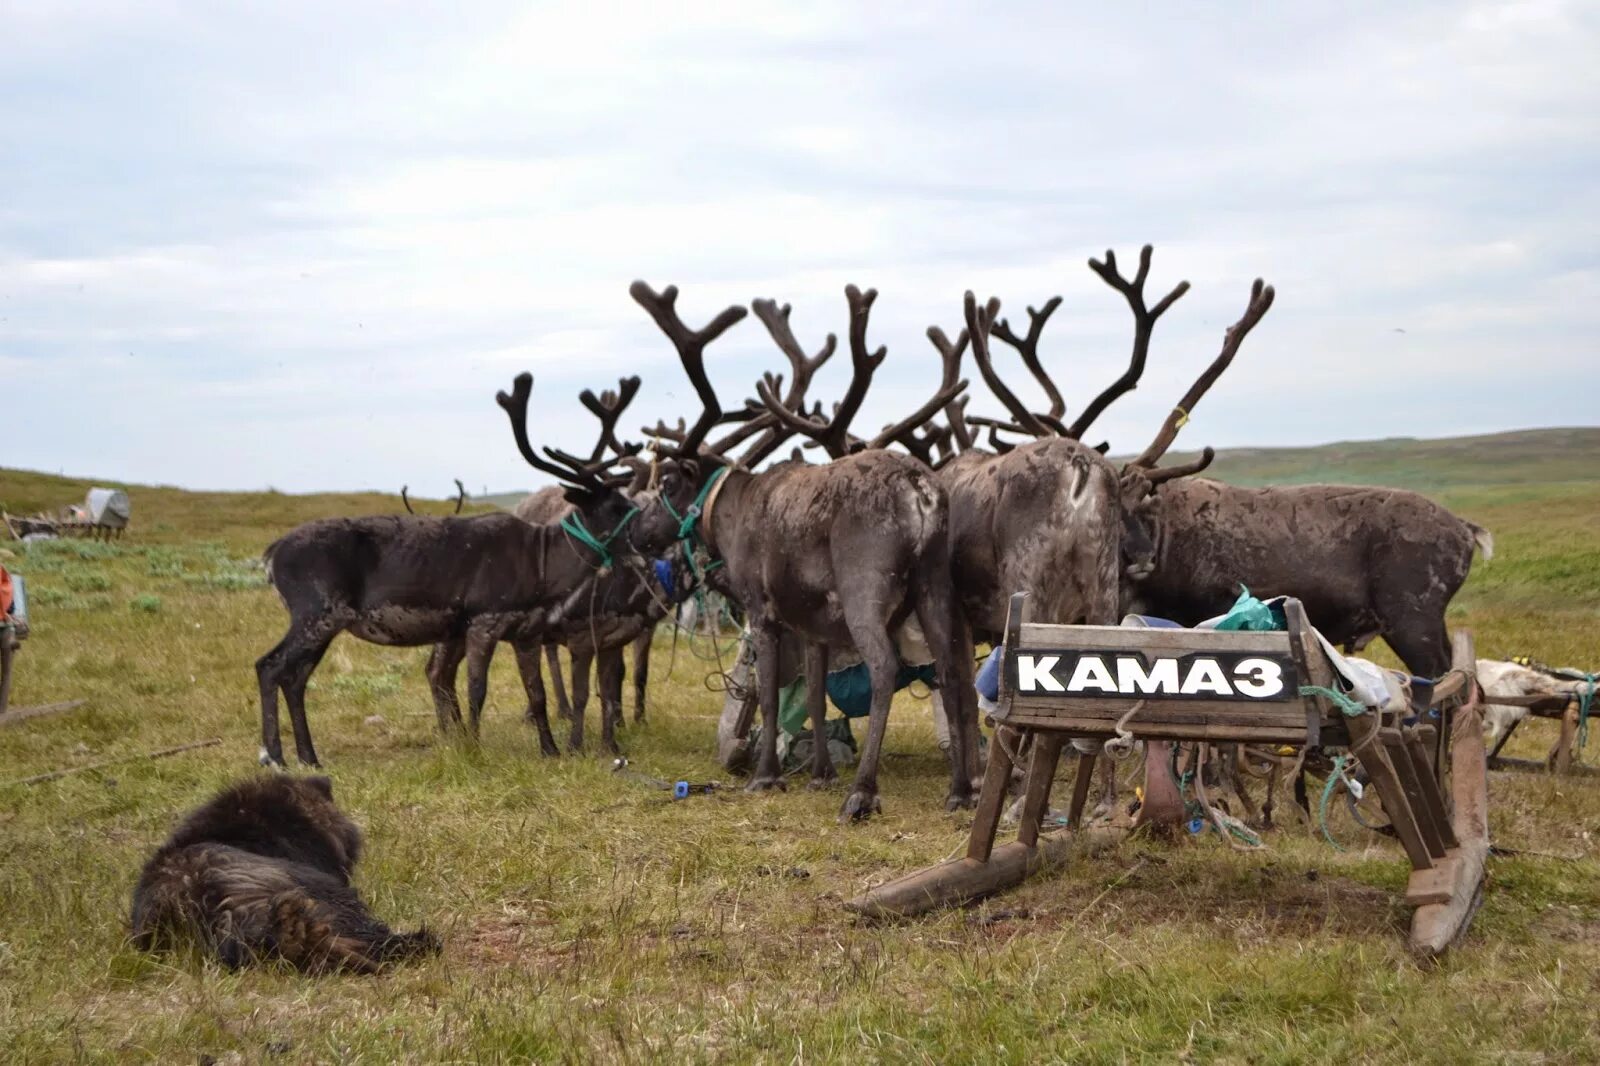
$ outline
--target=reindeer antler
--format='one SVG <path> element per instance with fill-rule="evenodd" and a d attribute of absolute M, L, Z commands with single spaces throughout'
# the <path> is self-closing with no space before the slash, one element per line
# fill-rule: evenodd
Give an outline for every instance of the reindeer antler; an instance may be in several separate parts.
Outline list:
<path fill-rule="evenodd" d="M 1129 465 L 1146 470 L 1146 477 L 1153 482 L 1195 472 L 1209 464 L 1214 453 L 1207 447 L 1198 463 L 1187 464 L 1195 468 L 1179 467 L 1171 468 L 1173 472 L 1154 470 L 1155 465 L 1169 448 L 1199 401 L 1231 363 L 1244 338 L 1270 308 L 1275 297 L 1275 290 L 1258 278 L 1253 283 L 1250 301 L 1242 317 L 1226 330 L 1222 347 L 1218 355 L 1196 380 L 1164 421 L 1150 445 Z"/>
<path fill-rule="evenodd" d="M 1067 435 L 1079 440 L 1094 421 L 1116 399 L 1135 388 L 1144 370 L 1151 336 L 1156 320 L 1190 289 L 1189 281 L 1182 281 L 1152 308 L 1146 308 L 1144 291 L 1153 253 L 1153 245 L 1147 244 L 1141 249 L 1139 268 L 1131 281 L 1122 277 L 1117 268 L 1114 251 L 1107 250 L 1104 261 L 1089 259 L 1089 267 L 1108 284 L 1123 294 L 1134 316 L 1136 330 L 1128 369 L 1089 404 L 1067 431 Z"/>
<path fill-rule="evenodd" d="M 1037 354 L 1037 346 L 1045 324 L 1062 302 L 1062 297 L 1054 296 L 1040 310 L 1028 306 L 1029 328 L 1025 338 L 1019 338 L 1011 329 L 1007 320 L 1002 319 L 993 326 L 993 336 L 1017 349 L 1025 365 L 1045 391 L 1050 402 L 1049 419 L 1059 421 L 1065 413 L 1065 402 L 1054 382 L 1044 370 Z"/>
<path fill-rule="evenodd" d="M 588 461 L 592 464 L 601 460 L 608 448 L 618 456 L 635 454 L 642 449 L 642 444 L 625 444 L 616 437 L 615 428 L 622 414 L 637 394 L 641 385 L 641 379 L 637 376 L 619 378 L 618 391 L 606 390 L 597 397 L 591 389 L 585 389 L 579 396 L 580 401 L 601 423 L 601 433 Z"/>
<path fill-rule="evenodd" d="M 407 512 L 411 514 L 416 514 L 410 503 L 407 494 L 408 490 L 408 485 L 403 485 L 400 491 L 401 498 Z"/>
<path fill-rule="evenodd" d="M 917 438 L 913 432 L 956 400 L 968 386 L 968 380 L 959 379 L 961 358 L 968 342 L 968 335 L 964 330 L 953 345 L 936 326 L 929 329 L 929 337 L 940 353 L 943 366 L 941 383 L 931 398 L 912 415 L 886 428 L 868 443 L 869 448 L 883 447 L 894 441 L 899 441 L 920 458 L 932 465 L 931 452 L 924 454 L 913 447 L 911 440 L 922 440 L 927 445 L 943 440 L 947 448 L 951 430 L 931 427 L 928 438 Z"/>
<path fill-rule="evenodd" d="M 458 491 L 454 514 L 459 515 L 463 508 L 466 497 L 466 493 L 463 482 L 459 478 L 453 479 Z"/>
<path fill-rule="evenodd" d="M 995 395 L 1010 412 L 1022 432 L 1038 437 L 1052 436 L 1051 430 L 1025 407 L 1004 383 L 994 369 L 988 344 L 988 338 L 1001 305 L 999 298 L 991 298 L 984 307 L 979 308 L 974 294 L 969 289 L 964 296 L 964 309 L 973 352 L 983 378 Z M 991 432 L 991 442 L 996 439 Z"/>
<path fill-rule="evenodd" d="M 592 491 L 599 491 L 606 487 L 599 472 L 589 467 L 581 461 L 549 448 L 544 449 L 548 459 L 541 458 L 531 445 L 527 430 L 528 409 L 533 383 L 532 375 L 525 372 L 515 377 L 512 394 L 497 392 L 496 401 L 507 413 L 519 451 L 531 466 L 555 477 L 559 480 Z"/>
<path fill-rule="evenodd" d="M 719 419 L 723 411 L 704 369 L 704 348 L 748 314 L 744 306 L 736 305 L 724 309 L 706 326 L 699 330 L 691 330 L 683 322 L 675 310 L 678 288 L 671 284 L 658 294 L 645 281 L 637 280 L 630 287 L 630 294 L 650 315 L 677 350 L 682 364 L 703 404 L 703 412 L 678 445 L 678 450 L 686 455 L 698 452 L 706 435 Z"/>
<path fill-rule="evenodd" d="M 868 351 L 866 333 L 871 307 L 877 296 L 874 288 L 863 292 L 853 285 L 847 285 L 846 296 L 850 311 L 849 339 L 853 370 L 850 384 L 843 399 L 836 405 L 832 419 L 824 418 L 819 407 L 808 414 L 801 413 L 778 399 L 776 388 L 782 380 L 767 374 L 756 386 L 758 394 L 770 414 L 788 429 L 817 441 L 834 459 L 847 455 L 855 441 L 849 433 L 849 426 L 864 399 L 873 374 L 887 356 L 886 348 L 880 346 L 875 352 Z M 781 325 L 781 333 L 787 333 L 787 315 L 773 317 L 768 326 L 780 348 L 786 348 L 786 342 L 774 328 L 774 323 Z M 792 333 L 787 342 L 793 344 Z"/>

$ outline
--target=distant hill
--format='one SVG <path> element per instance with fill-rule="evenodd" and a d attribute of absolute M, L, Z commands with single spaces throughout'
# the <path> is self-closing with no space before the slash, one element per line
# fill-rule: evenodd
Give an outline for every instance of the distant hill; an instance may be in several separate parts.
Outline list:
<path fill-rule="evenodd" d="M 1600 481 L 1600 426 L 1526 430 L 1477 436 L 1426 440 L 1402 437 L 1299 448 L 1222 448 L 1206 476 L 1241 485 L 1290 484 L 1329 482 L 1394 486 L 1428 492 L 1493 485 Z M 1174 452 L 1162 460 L 1165 466 L 1196 459 L 1198 452 Z"/>
<path fill-rule="evenodd" d="M 1477 436 L 1428 440 L 1401 438 L 1290 448 L 1231 448 L 1222 450 L 1207 475 L 1241 485 L 1332 482 L 1394 486 L 1435 493 L 1482 487 L 1600 482 L 1600 426 L 1527 430 Z M 251 493 L 189 493 L 174 488 L 129 485 L 107 478 L 53 475 L 0 468 L 0 506 L 23 513 L 79 500 L 89 485 L 124 487 L 148 502 L 152 494 L 175 494 L 194 502 L 219 502 Z M 392 493 L 293 494 L 254 494 L 286 502 L 291 510 L 309 517 L 321 513 L 380 513 L 400 510 L 399 498 Z M 512 507 L 526 495 L 528 489 L 469 497 L 471 508 Z M 418 500 L 419 507 L 434 513 L 448 513 L 447 501 Z M 1163 462 L 1173 464 L 1193 459 L 1197 453 L 1174 451 Z"/>

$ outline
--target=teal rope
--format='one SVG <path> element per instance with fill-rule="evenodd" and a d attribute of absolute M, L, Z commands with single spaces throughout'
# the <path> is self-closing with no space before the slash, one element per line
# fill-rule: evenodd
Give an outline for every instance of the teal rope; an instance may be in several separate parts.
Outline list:
<path fill-rule="evenodd" d="M 1579 697 L 1579 709 L 1580 717 L 1579 722 L 1578 741 L 1580 751 L 1586 746 L 1588 731 L 1588 721 L 1592 709 L 1600 675 L 1592 674 L 1585 674 L 1586 687 Z"/>
<path fill-rule="evenodd" d="M 1344 776 L 1346 767 L 1354 758 L 1347 755 L 1335 755 L 1333 767 L 1328 777 L 1322 793 L 1319 805 L 1319 823 L 1322 834 L 1330 845 L 1337 851 L 1343 852 L 1347 850 L 1333 838 L 1329 829 L 1327 817 L 1328 805 L 1335 787 Z"/>
<path fill-rule="evenodd" d="M 1367 713 L 1367 708 L 1358 701 L 1346 694 L 1327 687 L 1314 685 L 1299 686 L 1298 692 L 1299 696 L 1317 696 L 1327 699 L 1337 705 L 1345 717 L 1354 718 Z"/>
<path fill-rule="evenodd" d="M 632 507 L 623 517 L 612 531 L 602 539 L 594 536 L 586 527 L 580 514 L 575 511 L 563 518 L 559 524 L 561 529 L 572 539 L 596 552 L 601 558 L 600 569 L 609 569 L 615 560 L 609 546 L 615 539 L 640 512 L 639 507 Z"/>

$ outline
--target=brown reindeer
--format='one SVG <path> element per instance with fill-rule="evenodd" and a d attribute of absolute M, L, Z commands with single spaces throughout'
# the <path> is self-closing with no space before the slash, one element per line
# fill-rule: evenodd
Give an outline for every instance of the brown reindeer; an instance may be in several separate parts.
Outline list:
<path fill-rule="evenodd" d="M 305 716 L 304 693 L 308 680 L 334 638 L 345 630 L 369 642 L 393 646 L 416 646 L 463 640 L 468 667 L 469 725 L 474 738 L 487 689 L 488 667 L 497 641 L 539 641 L 543 633 L 580 609 L 601 561 L 597 552 L 558 526 L 532 526 L 507 513 L 460 518 L 401 515 L 323 519 L 303 524 L 270 545 L 264 554 L 268 576 L 290 614 L 289 632 L 257 664 L 262 712 L 262 764 L 283 766 L 277 698 L 281 689 L 290 710 L 299 761 L 319 765 Z M 533 381 L 526 374 L 517 380 L 515 395 L 498 397 L 512 418 L 519 449 L 530 464 L 561 479 L 580 519 L 589 530 L 610 531 L 621 551 L 630 552 L 625 529 L 636 511 L 618 487 L 629 476 L 611 473 L 607 460 L 593 465 L 549 448 L 541 458 L 527 439 L 525 416 Z M 536 721 L 545 749 L 554 747 L 547 720 Z M 440 729 L 447 731 L 460 722 L 440 711 Z"/>
<path fill-rule="evenodd" d="M 729 307 L 703 330 L 690 330 L 676 314 L 676 287 L 657 293 L 641 280 L 630 291 L 673 343 L 703 405 L 703 412 L 661 465 L 659 487 L 638 497 L 644 509 L 633 533 L 645 551 L 682 537 L 711 558 L 710 583 L 742 604 L 755 638 L 763 720 L 761 749 L 749 790 L 784 788 L 776 753 L 779 638 L 785 628 L 807 639 L 806 675 L 824 678 L 830 649 L 854 650 L 868 665 L 873 691 L 868 733 L 852 789 L 841 808 L 841 820 L 865 818 L 879 809 L 877 770 L 900 655 L 896 639 L 913 614 L 938 666 L 940 686 L 973 704 L 970 643 L 960 644 L 950 572 L 948 510 L 945 496 L 920 462 L 876 446 L 819 467 L 788 462 L 757 472 L 735 467 L 701 445 L 723 411 L 704 369 L 704 347 L 745 315 L 744 307 Z M 777 420 L 768 437 L 796 430 L 826 443 L 832 453 L 847 447 L 849 426 L 886 351 L 870 352 L 865 341 L 868 317 L 876 293 L 847 288 L 853 380 L 832 418 L 792 411 L 776 395 L 780 382 L 769 376 L 759 387 L 767 414 Z M 976 713 L 954 732 L 949 807 L 971 806 L 976 765 Z M 815 745 L 812 786 L 823 786 L 836 776 L 824 744 Z M 810 707 L 813 728 L 822 736 L 823 685 L 813 685 Z M 787 324 L 788 309 L 761 300 L 757 313 L 769 323 Z M 790 339 L 772 334 L 786 351 Z"/>

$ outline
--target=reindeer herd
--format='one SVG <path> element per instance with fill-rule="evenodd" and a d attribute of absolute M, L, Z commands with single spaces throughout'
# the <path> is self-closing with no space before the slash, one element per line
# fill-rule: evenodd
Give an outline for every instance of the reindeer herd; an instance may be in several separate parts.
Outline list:
<path fill-rule="evenodd" d="M 951 736 L 948 808 L 972 806 L 979 774 L 975 647 L 1000 640 L 1008 597 L 1027 591 L 1035 621 L 1113 625 L 1130 609 L 1191 624 L 1226 611 L 1244 585 L 1258 596 L 1295 595 L 1328 639 L 1355 648 L 1381 635 L 1417 676 L 1436 677 L 1450 665 L 1444 609 L 1467 575 L 1475 545 L 1490 553 L 1489 534 L 1413 492 L 1333 486 L 1245 489 L 1198 477 L 1214 453 L 1182 466 L 1158 465 L 1189 417 L 1273 303 L 1274 290 L 1257 279 L 1242 315 L 1225 331 L 1220 350 L 1137 457 L 1119 467 L 1083 439 L 1100 415 L 1141 380 L 1156 323 L 1190 288 L 1184 281 L 1152 304 L 1145 297 L 1153 250 L 1146 246 L 1130 279 L 1110 252 L 1089 267 L 1127 301 L 1135 324 L 1128 368 L 1073 418 L 1037 349 L 1060 297 L 1032 310 L 1024 335 L 999 316 L 1000 302 L 965 294 L 962 328 L 953 340 L 937 325 L 927 331 L 943 370 L 930 396 L 903 419 L 874 433 L 851 428 L 887 350 L 868 341 L 875 291 L 846 287 L 850 384 L 829 415 L 808 395 L 814 376 L 839 346 L 832 333 L 810 355 L 789 326 L 790 307 L 756 299 L 750 308 L 789 363 L 789 375 L 766 373 L 740 405 L 724 408 L 705 373 L 705 349 L 747 317 L 745 306 L 727 307 L 698 329 L 679 317 L 677 289 L 634 282 L 629 291 L 673 346 L 701 405 L 691 421 L 645 429 L 653 450 L 619 438 L 616 425 L 641 384 L 624 378 L 617 391 L 579 397 L 602 425 L 597 443 L 586 457 L 531 442 L 527 427 L 533 380 L 525 373 L 499 399 L 523 459 L 558 481 L 507 513 L 438 517 L 409 514 L 320 520 L 298 527 L 266 549 L 267 572 L 290 614 L 288 633 L 259 662 L 263 763 L 283 766 L 277 694 L 285 696 L 300 762 L 318 765 L 304 709 L 307 681 L 340 631 L 383 645 L 433 646 L 426 670 L 441 732 L 463 727 L 454 681 L 463 659 L 468 667 L 466 731 L 476 736 L 495 645 L 512 644 L 543 753 L 557 755 L 540 671 L 543 657 L 560 685 L 555 647 L 571 649 L 575 704 L 568 747 L 580 750 L 590 662 L 598 668 L 603 746 L 615 751 L 626 653 L 634 650 L 635 718 L 642 716 L 650 634 L 676 603 L 698 588 L 720 593 L 743 614 L 755 651 L 762 727 L 749 789 L 784 788 L 776 750 L 782 648 L 802 645 L 811 722 L 821 736 L 827 671 L 864 661 L 873 691 L 865 744 L 840 819 L 862 819 L 880 809 L 877 774 L 896 674 L 902 663 L 933 663 Z M 1011 348 L 1048 398 L 1045 411 L 1026 405 L 997 369 L 991 340 Z M 1008 420 L 969 418 L 962 362 L 968 351 Z M 813 744 L 812 787 L 837 777 L 826 744 Z M 820 458 L 766 461 L 797 436 Z M 672 579 L 663 582 L 655 561 L 668 560 Z"/>

